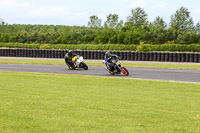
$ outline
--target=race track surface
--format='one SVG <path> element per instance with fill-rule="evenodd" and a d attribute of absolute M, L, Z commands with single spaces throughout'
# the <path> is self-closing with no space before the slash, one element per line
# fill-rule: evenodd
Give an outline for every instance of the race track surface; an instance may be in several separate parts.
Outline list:
<path fill-rule="evenodd" d="M 51 73 L 66 74 L 85 75 L 104 76 L 116 77 L 127 78 L 143 79 L 158 80 L 176 81 L 193 82 L 200 83 L 200 70 L 182 69 L 173 69 L 153 68 L 127 68 L 128 69 L 130 74 L 129 76 L 125 76 L 121 74 L 119 75 L 111 75 L 106 71 L 103 69 L 103 65 L 102 67 L 98 66 L 89 66 L 89 70 L 78 69 L 76 70 L 70 70 L 66 67 L 68 66 L 60 65 L 41 65 L 21 64 L 0 64 L 0 71 L 6 71 L 25 72 L 34 72 Z"/>

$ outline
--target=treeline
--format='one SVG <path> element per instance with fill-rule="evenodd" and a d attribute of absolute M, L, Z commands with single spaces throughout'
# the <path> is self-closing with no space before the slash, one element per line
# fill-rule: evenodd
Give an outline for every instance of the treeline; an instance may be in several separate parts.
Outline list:
<path fill-rule="evenodd" d="M 139 8 L 132 9 L 130 14 L 125 22 L 119 20 L 119 16 L 116 14 L 109 14 L 106 21 L 102 24 L 101 19 L 96 16 L 91 16 L 87 27 L 83 26 L 75 26 L 53 25 L 23 25 L 15 24 L 11 25 L 7 24 L 0 18 L 0 42 L 7 43 L 24 43 L 55 44 L 126 44 L 140 44 L 141 42 L 145 44 L 185 44 L 200 43 L 200 23 L 194 24 L 193 20 L 187 8 L 182 7 L 175 12 L 171 17 L 170 23 L 168 25 L 161 17 L 157 16 L 153 22 L 149 22 L 147 13 L 142 8 L 138 7 Z"/>

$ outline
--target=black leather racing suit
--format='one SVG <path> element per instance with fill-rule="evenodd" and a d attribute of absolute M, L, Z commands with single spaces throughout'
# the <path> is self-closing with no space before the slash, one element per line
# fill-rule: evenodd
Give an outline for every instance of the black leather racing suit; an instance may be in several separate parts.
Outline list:
<path fill-rule="evenodd" d="M 72 56 L 69 56 L 68 53 L 64 55 L 66 56 L 64 57 L 65 59 L 65 63 L 68 65 L 69 69 L 75 69 L 74 62 L 72 60 L 73 57 L 77 56 L 77 54 L 73 54 Z"/>

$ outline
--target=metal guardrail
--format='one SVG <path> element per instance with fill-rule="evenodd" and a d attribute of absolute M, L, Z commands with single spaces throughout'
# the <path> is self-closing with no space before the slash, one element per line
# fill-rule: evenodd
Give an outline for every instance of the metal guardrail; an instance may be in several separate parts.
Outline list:
<path fill-rule="evenodd" d="M 153 61 L 172 62 L 193 62 L 200 63 L 200 53 L 186 53 L 166 52 L 143 52 L 125 51 L 112 51 L 110 52 L 119 56 L 121 60 L 141 61 Z M 69 51 L 65 50 L 49 50 L 31 49 L 0 49 L 0 56 L 15 57 L 26 57 L 45 58 L 64 58 L 64 55 Z M 104 59 L 105 51 L 101 51 L 81 50 L 74 50 L 75 53 L 81 55 L 86 59 L 93 59 L 102 60 Z"/>

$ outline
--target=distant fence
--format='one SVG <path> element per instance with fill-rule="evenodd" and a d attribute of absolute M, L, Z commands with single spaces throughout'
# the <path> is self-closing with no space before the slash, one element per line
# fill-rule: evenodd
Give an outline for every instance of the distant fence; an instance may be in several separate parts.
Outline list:
<path fill-rule="evenodd" d="M 193 62 L 200 63 L 200 53 L 186 53 L 166 52 L 142 52 L 124 51 L 112 51 L 110 52 L 119 56 L 121 60 L 143 61 L 153 61 L 172 62 Z M 25 57 L 44 58 L 64 58 L 64 56 L 67 52 L 67 50 L 46 50 L 28 49 L 0 49 L 0 56 L 13 57 Z M 80 50 L 74 50 L 74 53 L 81 55 L 86 59 L 92 59 L 103 60 L 105 55 L 105 51 L 100 51 Z"/>

